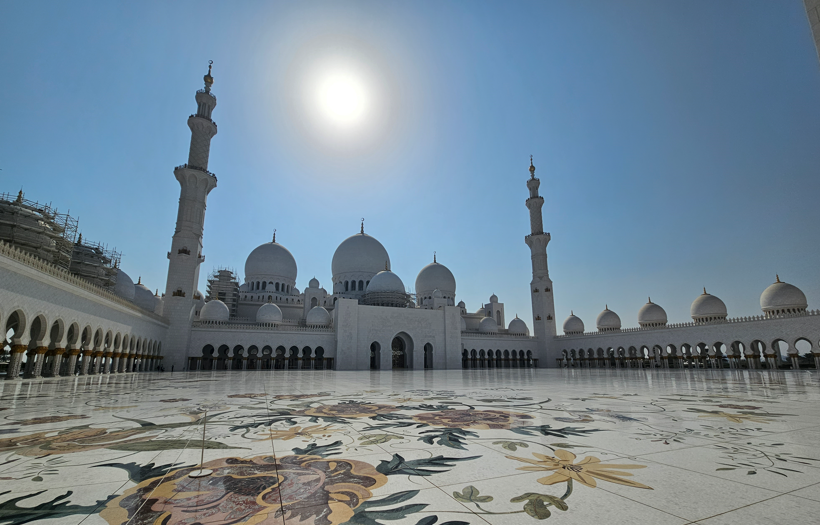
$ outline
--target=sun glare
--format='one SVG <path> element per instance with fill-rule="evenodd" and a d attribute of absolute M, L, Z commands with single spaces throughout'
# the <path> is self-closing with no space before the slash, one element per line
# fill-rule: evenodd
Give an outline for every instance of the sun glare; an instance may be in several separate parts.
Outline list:
<path fill-rule="evenodd" d="M 345 72 L 334 72 L 321 79 L 317 90 L 319 107 L 323 116 L 334 125 L 347 127 L 352 126 L 362 121 L 367 109 L 367 91 L 362 81 L 353 74 Z"/>

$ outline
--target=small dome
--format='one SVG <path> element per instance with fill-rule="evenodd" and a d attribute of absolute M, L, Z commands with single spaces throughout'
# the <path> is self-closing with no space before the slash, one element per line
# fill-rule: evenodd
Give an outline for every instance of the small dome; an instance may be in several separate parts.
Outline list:
<path fill-rule="evenodd" d="M 667 315 L 664 309 L 660 306 L 654 303 L 652 303 L 650 299 L 646 304 L 642 306 L 638 313 L 638 322 L 640 327 L 650 327 L 665 326 L 667 323 Z"/>
<path fill-rule="evenodd" d="M 497 333 L 498 329 L 498 326 L 495 320 L 491 317 L 486 317 L 482 319 L 479 325 L 479 332 L 486 333 Z"/>
<path fill-rule="evenodd" d="M 443 296 L 442 292 L 438 289 L 435 289 L 432 294 L 433 298 L 439 299 L 443 297 Z"/>
<path fill-rule="evenodd" d="M 316 306 L 311 309 L 308 313 L 306 317 L 306 324 L 309 326 L 328 326 L 331 322 L 331 317 L 329 312 L 325 308 L 320 306 Z"/>
<path fill-rule="evenodd" d="M 281 309 L 275 303 L 265 303 L 257 310 L 256 317 L 256 323 L 277 323 L 282 321 L 283 317 Z"/>
<path fill-rule="evenodd" d="M 205 321 L 225 321 L 229 319 L 230 313 L 226 304 L 219 300 L 211 300 L 205 304 L 200 312 L 200 320 Z"/>
<path fill-rule="evenodd" d="M 528 335 L 529 333 L 528 328 L 525 322 L 516 316 L 509 324 L 508 328 L 508 332 L 512 334 L 521 335 Z"/>
<path fill-rule="evenodd" d="M 426 266 L 419 272 L 415 282 L 415 289 L 418 294 L 425 294 L 436 289 L 440 290 L 451 295 L 455 295 L 456 289 L 456 282 L 454 276 L 447 267 L 434 261 Z"/>
<path fill-rule="evenodd" d="M 463 331 L 467 331 L 467 325 L 466 321 L 462 316 L 461 319 L 461 330 Z"/>
<path fill-rule="evenodd" d="M 370 281 L 366 289 L 366 293 L 383 293 L 390 292 L 405 293 L 404 285 L 400 278 L 390 270 L 383 270 L 376 274 Z"/>
<path fill-rule="evenodd" d="M 690 308 L 691 317 L 697 322 L 707 322 L 719 320 L 725 320 L 727 316 L 727 310 L 724 302 L 717 297 L 707 293 L 704 287 L 704 292 L 694 300 Z"/>
<path fill-rule="evenodd" d="M 490 296 L 489 302 L 492 303 L 498 303 L 498 297 L 494 294 Z"/>
<path fill-rule="evenodd" d="M 585 330 L 584 324 L 582 320 L 571 312 L 571 316 L 567 317 L 563 324 L 563 331 L 566 335 L 579 334 L 583 334 Z"/>
<path fill-rule="evenodd" d="M 466 308 L 466 305 L 464 301 L 462 300 L 461 302 L 460 300 L 457 306 L 461 308 Z"/>
<path fill-rule="evenodd" d="M 142 285 L 141 278 L 135 286 L 134 284 L 134 297 L 133 302 L 138 306 L 149 311 L 154 312 L 155 306 L 154 293 L 143 284 Z"/>
<path fill-rule="evenodd" d="M 295 287 L 291 287 L 290 295 L 295 296 L 301 295 L 299 289 L 294 286 Z"/>
<path fill-rule="evenodd" d="M 364 233 L 359 233 L 346 239 L 339 245 L 334 254 L 331 263 L 334 280 L 337 275 L 349 273 L 367 273 L 376 274 L 384 269 L 387 262 L 389 268 L 389 257 L 383 245 L 376 239 Z"/>
<path fill-rule="evenodd" d="M 245 267 L 245 278 L 248 280 L 253 280 L 257 278 L 273 278 L 278 277 L 291 281 L 295 281 L 297 276 L 297 267 L 295 259 L 289 250 L 280 244 L 273 242 L 269 242 L 259 246 L 252 251 L 246 260 Z"/>
<path fill-rule="evenodd" d="M 606 307 L 605 310 L 600 313 L 596 320 L 596 326 L 598 331 L 609 331 L 620 330 L 621 326 L 621 322 L 620 318 L 617 314 Z"/>
<path fill-rule="evenodd" d="M 805 311 L 808 306 L 806 297 L 800 289 L 793 285 L 780 281 L 778 275 L 776 282 L 765 289 L 760 298 L 761 309 L 767 314 L 778 315 L 784 313 L 793 313 Z"/>
<path fill-rule="evenodd" d="M 125 272 L 120 269 L 117 269 L 116 283 L 113 289 L 113 292 L 120 297 L 133 302 L 135 295 L 135 286 L 132 280 Z"/>
<path fill-rule="evenodd" d="M 320 284 L 318 280 L 314 277 L 309 281 L 309 288 L 319 288 Z"/>

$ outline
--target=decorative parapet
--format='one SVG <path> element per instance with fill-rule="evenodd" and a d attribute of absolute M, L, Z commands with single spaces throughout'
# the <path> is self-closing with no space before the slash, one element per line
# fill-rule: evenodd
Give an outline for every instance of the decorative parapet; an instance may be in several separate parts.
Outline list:
<path fill-rule="evenodd" d="M 150 311 L 144 309 L 118 296 L 109 290 L 98 285 L 93 284 L 72 274 L 67 270 L 50 263 L 0 240 L 0 255 L 25 265 L 42 273 L 46 274 L 105 299 L 113 302 L 167 325 L 168 320 Z"/>
<path fill-rule="evenodd" d="M 462 338 L 503 338 L 526 339 L 534 339 L 536 338 L 523 334 L 518 334 L 504 333 L 500 332 L 494 333 L 477 332 L 469 331 L 461 331 Z"/>
<path fill-rule="evenodd" d="M 333 327 L 317 327 L 285 322 L 279 323 L 256 323 L 246 322 L 239 320 L 230 320 L 228 321 L 196 321 L 192 324 L 193 328 L 212 330 L 249 331 L 303 332 L 318 333 L 334 333 Z"/>
<path fill-rule="evenodd" d="M 670 329 L 711 326 L 752 322 L 771 321 L 783 319 L 816 316 L 820 315 L 820 310 L 808 310 L 806 311 L 797 313 L 767 316 L 763 315 L 747 316 L 709 322 L 701 322 L 671 323 L 664 326 L 652 327 L 622 328 L 619 332 L 607 331 L 596 331 L 565 335 L 555 335 L 556 339 L 587 337 L 590 336 L 610 336 L 620 333 L 647 332 L 655 332 Z"/>

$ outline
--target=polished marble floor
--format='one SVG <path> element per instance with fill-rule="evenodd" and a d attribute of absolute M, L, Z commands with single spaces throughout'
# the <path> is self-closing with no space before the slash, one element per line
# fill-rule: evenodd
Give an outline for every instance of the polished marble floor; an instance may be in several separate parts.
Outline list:
<path fill-rule="evenodd" d="M 697 524 L 820 523 L 820 378 L 814 371 L 664 370 L 511 370 L 356 372 L 310 371 L 162 373 L 67 378 L 0 383 L 0 524 L 317 524 L 531 524 L 545 519 L 554 524 Z M 201 456 L 212 475 L 193 479 L 187 475 L 198 470 Z"/>

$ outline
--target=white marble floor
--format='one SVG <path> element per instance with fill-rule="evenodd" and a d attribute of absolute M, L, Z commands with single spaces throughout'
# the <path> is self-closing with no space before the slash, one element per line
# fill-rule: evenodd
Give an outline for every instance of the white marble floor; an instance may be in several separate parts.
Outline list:
<path fill-rule="evenodd" d="M 515 369 L 396 372 L 274 371 L 133 374 L 1 383 L 0 401 L 0 524 L 297 524 L 530 524 L 544 519 L 556 524 L 622 523 L 697 524 L 820 523 L 820 379 L 814 371 L 787 372 L 719 370 L 547 370 Z M 202 455 L 204 423 L 204 467 L 214 471 L 210 477 L 190 478 Z"/>

